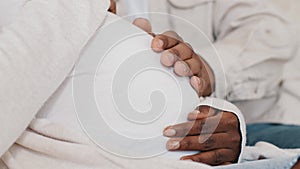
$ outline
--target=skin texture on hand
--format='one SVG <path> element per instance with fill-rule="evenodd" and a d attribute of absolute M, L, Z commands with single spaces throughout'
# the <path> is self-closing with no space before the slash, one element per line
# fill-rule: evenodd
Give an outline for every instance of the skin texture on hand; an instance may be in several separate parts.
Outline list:
<path fill-rule="evenodd" d="M 204 59 L 194 52 L 193 48 L 188 43 L 184 42 L 182 38 L 175 32 L 171 31 L 168 31 L 164 33 L 157 35 L 153 38 L 152 45 L 152 49 L 157 52 L 162 52 L 160 60 L 163 65 L 169 67 L 174 67 L 174 73 L 180 76 L 185 76 L 190 77 L 190 82 L 193 88 L 195 89 L 199 96 L 207 96 L 211 95 L 214 90 L 214 85 L 215 81 L 213 72 L 209 65 L 206 63 Z"/>
<path fill-rule="evenodd" d="M 241 147 L 241 140 L 242 140 L 240 131 L 238 118 L 231 112 L 224 112 L 211 108 L 207 106 L 203 106 L 198 109 L 192 112 L 188 115 L 188 122 L 178 124 L 165 128 L 163 135 L 170 138 L 166 146 L 168 150 L 173 151 L 187 151 L 191 150 L 196 151 L 201 151 L 201 153 L 196 154 L 182 157 L 181 160 L 192 160 L 190 161 L 205 163 L 211 165 L 222 165 L 229 164 L 237 162 L 240 153 Z M 219 121 L 216 128 L 213 127 L 216 126 L 216 121 Z"/>

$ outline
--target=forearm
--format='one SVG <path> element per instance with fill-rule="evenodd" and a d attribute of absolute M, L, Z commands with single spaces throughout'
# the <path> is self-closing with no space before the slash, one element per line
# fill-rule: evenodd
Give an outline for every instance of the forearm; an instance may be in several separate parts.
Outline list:
<path fill-rule="evenodd" d="M 1 140 L 0 145 L 0 156 L 6 151 L 20 135 L 44 103 L 58 87 L 71 70 L 79 55 L 81 50 L 89 39 L 100 25 L 105 16 L 108 5 L 107 1 L 92 0 L 86 1 L 64 0 L 53 0 L 49 1 L 37 0 L 31 0 L 26 3 L 22 9 L 19 16 L 14 23 L 4 28 L 0 35 L 0 80 L 0 85 L 1 91 L 0 104 L 1 110 L 0 117 L 1 121 L 0 126 L 1 130 L 0 135 Z"/>

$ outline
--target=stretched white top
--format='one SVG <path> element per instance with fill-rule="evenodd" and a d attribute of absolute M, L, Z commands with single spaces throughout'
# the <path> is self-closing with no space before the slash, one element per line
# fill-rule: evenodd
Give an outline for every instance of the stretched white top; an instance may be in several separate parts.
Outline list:
<path fill-rule="evenodd" d="M 186 122 L 187 114 L 192 111 L 199 105 L 209 105 L 216 108 L 236 113 L 240 120 L 241 125 L 241 130 L 244 137 L 244 121 L 238 109 L 225 101 L 209 98 L 203 99 L 200 101 L 194 90 L 190 86 L 188 78 L 177 77 L 170 68 L 163 67 L 159 61 L 159 55 L 150 49 L 151 36 L 140 30 L 127 22 L 109 14 L 105 25 L 101 28 L 90 42 L 84 51 L 72 74 L 66 80 L 58 91 L 40 112 L 39 117 L 45 117 L 51 120 L 83 131 L 98 145 L 105 150 L 117 155 L 135 158 L 143 158 L 160 155 L 161 156 L 179 159 L 182 155 L 194 154 L 197 152 L 168 152 L 165 147 L 166 142 L 169 138 L 163 137 L 162 133 L 163 129 L 169 125 Z M 243 139 L 243 147 L 245 143 L 245 136 Z"/>

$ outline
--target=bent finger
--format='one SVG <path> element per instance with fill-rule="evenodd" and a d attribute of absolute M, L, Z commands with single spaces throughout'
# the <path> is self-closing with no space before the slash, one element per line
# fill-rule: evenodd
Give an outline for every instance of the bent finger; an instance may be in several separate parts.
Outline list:
<path fill-rule="evenodd" d="M 234 162 L 236 159 L 235 152 L 229 149 L 216 149 L 216 150 L 204 152 L 199 153 L 199 154 L 187 156 L 182 157 L 181 160 L 191 160 L 195 162 L 199 162 L 214 166 L 222 164 L 229 162 Z"/>
<path fill-rule="evenodd" d="M 172 31 L 168 31 L 162 34 L 157 35 L 153 38 L 151 46 L 154 51 L 159 52 L 163 52 L 161 51 L 166 50 L 175 46 L 181 42 L 182 40 L 178 34 L 176 32 Z"/>
<path fill-rule="evenodd" d="M 215 115 L 219 112 L 218 110 L 208 106 L 201 106 L 197 109 L 199 110 L 194 110 L 194 111 L 189 113 L 188 116 L 188 120 L 191 121 L 203 119 L 214 116 Z"/>
<path fill-rule="evenodd" d="M 134 20 L 133 23 L 133 24 L 143 30 L 148 33 L 151 33 L 152 31 L 152 27 L 150 21 L 144 18 L 138 18 Z"/>
<path fill-rule="evenodd" d="M 164 131 L 164 136 L 169 137 L 182 137 L 195 135 L 204 134 L 208 134 L 226 132 L 228 129 L 227 123 L 222 120 L 222 115 L 217 115 L 219 116 L 215 116 L 204 119 L 197 120 L 195 121 L 191 121 L 170 126 L 166 127 Z"/>
<path fill-rule="evenodd" d="M 192 71 L 189 66 L 185 61 L 177 61 L 176 63 L 175 61 L 174 68 L 174 73 L 179 76 L 185 77 L 186 76 L 191 76 L 193 75 Z"/>
<path fill-rule="evenodd" d="M 205 151 L 219 149 L 230 148 L 229 146 L 236 143 L 240 143 L 238 139 L 234 140 L 232 138 L 228 133 L 217 133 L 215 134 L 205 134 L 198 136 L 189 136 L 182 138 L 175 138 L 169 139 L 166 145 L 167 149 L 171 151 L 179 151 L 177 150 L 186 151 Z"/>
<path fill-rule="evenodd" d="M 176 55 L 182 60 L 184 60 L 191 59 L 194 54 L 194 52 L 192 48 L 189 44 L 185 43 L 178 43 L 177 45 L 172 48 L 169 49 L 170 52 Z"/>
<path fill-rule="evenodd" d="M 203 67 L 198 55 L 197 54 L 193 54 L 192 58 L 185 60 L 185 61 L 188 65 L 191 70 L 193 75 L 197 75 L 197 77 L 200 73 L 201 69 L 201 67 Z"/>
<path fill-rule="evenodd" d="M 222 133 L 230 131 L 234 131 L 235 132 L 239 131 L 239 121 L 236 115 L 230 112 L 221 112 L 217 114 L 217 115 L 203 119 L 200 119 L 195 121 L 191 121 L 174 125 L 166 127 L 164 131 L 164 136 L 169 137 L 182 137 L 195 135 L 204 134 Z"/>

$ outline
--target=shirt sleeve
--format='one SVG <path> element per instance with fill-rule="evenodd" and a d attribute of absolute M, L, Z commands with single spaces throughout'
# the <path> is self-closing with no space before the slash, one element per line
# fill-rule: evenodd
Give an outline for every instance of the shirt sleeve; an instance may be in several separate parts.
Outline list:
<path fill-rule="evenodd" d="M 216 79 L 216 97 L 225 98 L 230 101 L 241 101 L 257 99 L 276 95 L 282 79 L 281 75 L 283 70 L 284 64 L 291 59 L 292 53 L 295 46 L 290 34 L 288 22 L 267 6 L 260 0 L 233 0 L 229 1 L 215 1 L 213 22 L 215 41 L 214 46 L 219 56 L 218 60 L 208 57 L 214 51 L 202 51 L 204 59 L 208 61 L 214 71 Z"/>
<path fill-rule="evenodd" d="M 0 115 L 0 157 L 10 147 L 26 128 L 35 115 L 45 102 L 59 86 L 71 70 L 79 56 L 81 50 L 100 25 L 104 19 L 110 2 L 106 0 L 86 0 L 82 1 L 74 0 L 52 0 L 48 1 L 40 0 L 32 0 L 25 3 L 20 12 L 16 20 L 11 24 L 4 27 L 0 33 L 0 88 L 1 92 L 0 101 L 0 106 L 1 110 Z"/>

